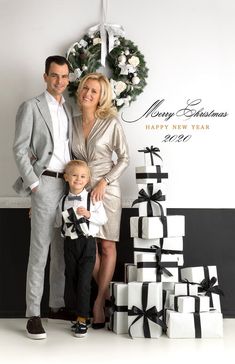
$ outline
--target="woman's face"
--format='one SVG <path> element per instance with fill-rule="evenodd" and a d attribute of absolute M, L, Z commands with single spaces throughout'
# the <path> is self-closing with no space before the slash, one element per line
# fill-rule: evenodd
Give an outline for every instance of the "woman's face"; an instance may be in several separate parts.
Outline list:
<path fill-rule="evenodd" d="M 79 102 L 82 108 L 91 109 L 95 111 L 97 108 L 100 98 L 101 92 L 101 88 L 99 83 L 98 80 L 90 79 L 88 79 L 84 84 L 80 92 L 79 98 Z"/>

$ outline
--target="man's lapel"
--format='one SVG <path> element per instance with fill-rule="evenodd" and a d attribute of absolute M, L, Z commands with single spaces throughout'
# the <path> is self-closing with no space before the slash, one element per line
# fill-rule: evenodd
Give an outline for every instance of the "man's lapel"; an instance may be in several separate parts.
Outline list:
<path fill-rule="evenodd" d="M 46 99 L 44 92 L 43 94 L 42 94 L 36 98 L 38 102 L 37 103 L 38 108 L 42 116 L 50 131 L 52 136 L 53 136 L 53 128 L 52 121 L 48 105 Z"/>

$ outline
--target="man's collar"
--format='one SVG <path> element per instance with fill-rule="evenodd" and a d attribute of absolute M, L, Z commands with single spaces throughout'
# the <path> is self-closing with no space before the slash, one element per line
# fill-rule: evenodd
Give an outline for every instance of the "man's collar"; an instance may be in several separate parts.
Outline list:
<path fill-rule="evenodd" d="M 65 102 L 65 100 L 62 94 L 61 96 L 61 100 L 59 103 L 46 89 L 45 92 L 45 96 L 48 103 L 58 105 L 63 105 Z"/>

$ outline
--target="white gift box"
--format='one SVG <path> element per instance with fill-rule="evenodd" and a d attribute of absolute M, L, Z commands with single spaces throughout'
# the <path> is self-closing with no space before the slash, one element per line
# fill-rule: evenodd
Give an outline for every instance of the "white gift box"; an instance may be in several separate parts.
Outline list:
<path fill-rule="evenodd" d="M 159 314 L 159 318 L 162 322 L 163 319 L 162 314 L 163 314 L 162 307 L 162 283 L 150 282 L 143 282 L 145 283 L 137 282 L 128 283 L 128 325 L 129 333 L 133 338 L 140 337 L 146 337 L 144 334 L 144 325 L 147 320 L 147 323 L 151 338 L 159 338 L 162 334 L 162 327 L 148 318 L 146 320 L 146 311 L 155 308 Z M 133 306 L 138 308 L 139 311 L 142 311 L 142 314 L 135 314 Z M 143 307 L 143 303 L 146 303 L 146 307 Z"/>
<path fill-rule="evenodd" d="M 183 251 L 183 237 L 172 237 L 172 238 L 150 239 L 133 238 L 134 254 L 134 262 L 136 265 L 137 261 L 137 254 L 142 253 L 151 253 L 155 251 L 154 246 L 161 247 L 162 247 L 162 253 L 165 254 L 173 254 L 178 260 L 178 266 L 183 266 L 184 262 Z"/>
<path fill-rule="evenodd" d="M 111 302 L 113 303 L 113 307 L 111 307 L 111 311 L 112 313 L 110 317 L 109 328 L 114 332 L 117 334 L 124 334 L 128 333 L 128 288 L 127 284 L 119 282 L 111 282 L 110 285 L 110 290 Z"/>
<path fill-rule="evenodd" d="M 181 283 L 163 282 L 163 289 L 165 292 L 165 303 L 164 307 L 166 308 L 170 308 L 170 305 L 169 298 L 171 294 L 178 296 L 181 295 L 190 295 L 195 296 L 193 295 L 198 295 L 198 286 L 197 284 Z"/>
<path fill-rule="evenodd" d="M 203 312 L 208 312 L 210 309 L 209 301 L 209 297 L 207 296 L 190 296 L 186 295 L 186 296 L 182 295 L 178 295 L 170 294 L 169 297 L 169 308 L 178 312 L 182 313 Z M 198 310 L 195 308 L 198 307 Z"/>
<path fill-rule="evenodd" d="M 165 182 L 168 178 L 168 174 L 161 165 L 156 165 L 152 166 L 140 166 L 135 168 L 136 174 L 136 183 L 139 184 L 155 183 L 160 183 Z"/>
<path fill-rule="evenodd" d="M 162 165 L 163 163 L 163 161 L 160 155 L 160 150 L 156 147 L 150 146 L 152 147 L 147 147 L 137 151 L 144 153 L 144 162 L 146 166 L 151 165 Z"/>
<path fill-rule="evenodd" d="M 208 275 L 209 277 L 207 278 L 212 279 L 214 276 L 217 280 L 216 284 L 214 285 L 218 285 L 217 266 L 199 266 L 197 267 L 191 267 L 181 268 L 181 280 L 186 279 L 189 281 L 200 284 L 206 277 Z M 218 294 L 212 293 L 211 296 L 212 303 L 214 303 L 210 305 L 219 312 L 221 312 L 220 296 Z"/>
<path fill-rule="evenodd" d="M 205 312 L 199 313 L 181 313 L 167 309 L 166 314 L 167 336 L 170 338 L 219 338 L 223 337 L 223 318 L 221 313 L 216 311 Z"/>
<path fill-rule="evenodd" d="M 167 255 L 165 254 L 161 255 L 161 260 L 160 264 L 172 275 L 169 275 L 163 270 L 162 274 L 159 274 L 156 265 L 156 255 L 152 253 L 153 254 L 137 254 L 137 282 L 143 282 L 147 281 L 152 282 L 178 282 L 178 262 L 177 258 L 173 255 Z"/>
<path fill-rule="evenodd" d="M 162 218 L 158 217 L 140 217 L 132 216 L 130 219 L 130 225 L 131 237 L 146 239 L 152 239 L 166 237 L 175 237 L 179 236 L 180 237 L 184 236 L 185 232 L 185 217 L 182 215 L 173 215 L 165 217 L 165 222 L 163 225 Z"/>
<path fill-rule="evenodd" d="M 142 186 L 143 187 L 139 189 L 139 194 L 137 199 L 133 202 L 132 206 L 137 206 L 139 211 L 139 216 L 159 216 L 166 215 L 166 207 L 165 196 L 157 184 L 154 184 L 150 183 L 148 184 L 139 184 L 138 187 Z M 155 201 L 151 200 L 150 202 L 146 201 L 138 202 L 137 203 L 138 199 L 143 199 L 143 196 L 147 198 L 152 196 L 155 197 Z"/>
<path fill-rule="evenodd" d="M 83 216 L 78 215 L 76 211 L 76 208 L 70 208 L 61 212 L 64 220 L 64 222 L 66 225 L 65 235 L 70 237 L 72 239 L 77 239 L 78 237 L 78 235 L 76 231 L 74 221 L 75 221 L 79 224 L 81 231 L 81 232 L 84 236 L 88 236 L 89 234 L 89 229 L 87 224 L 82 217 Z"/>
<path fill-rule="evenodd" d="M 124 279 L 125 283 L 136 281 L 137 281 L 137 266 L 135 264 L 131 263 L 125 263 L 124 266 Z"/>

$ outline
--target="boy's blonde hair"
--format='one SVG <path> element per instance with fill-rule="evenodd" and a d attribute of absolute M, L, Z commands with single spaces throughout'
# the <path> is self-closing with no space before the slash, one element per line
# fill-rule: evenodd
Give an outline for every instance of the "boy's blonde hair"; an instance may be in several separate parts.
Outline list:
<path fill-rule="evenodd" d="M 88 166 L 88 165 L 85 161 L 81 160 L 72 160 L 66 164 L 64 173 L 67 174 L 68 174 L 70 170 L 74 167 L 82 167 L 86 168 L 88 173 L 89 179 L 91 178 L 91 174 L 90 169 Z"/>

